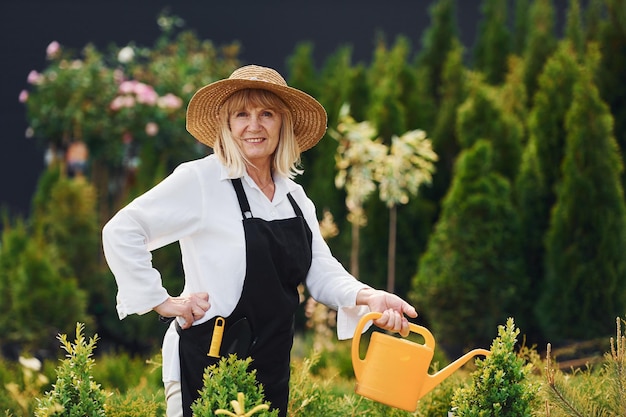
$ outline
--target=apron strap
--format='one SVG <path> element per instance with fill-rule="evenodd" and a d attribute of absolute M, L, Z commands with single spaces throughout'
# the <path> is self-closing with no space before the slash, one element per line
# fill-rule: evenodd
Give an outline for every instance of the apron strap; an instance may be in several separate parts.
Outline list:
<path fill-rule="evenodd" d="M 235 178 L 231 180 L 237 195 L 238 200 L 242 214 L 243 219 L 252 218 L 253 216 L 249 204 L 248 200 L 246 196 L 241 182 L 241 178 Z"/>
<path fill-rule="evenodd" d="M 304 218 L 303 214 L 299 206 L 295 201 L 290 192 L 289 194 L 288 192 L 287 196 L 293 208 L 296 215 L 296 216 Z"/>
<path fill-rule="evenodd" d="M 242 214 L 243 219 L 247 219 L 253 217 L 248 200 L 242 185 L 241 178 L 232 178 L 231 181 L 234 187 Z M 296 216 L 304 218 L 303 214 L 300 208 L 290 193 L 286 193 L 288 198 L 296 215 Z"/>

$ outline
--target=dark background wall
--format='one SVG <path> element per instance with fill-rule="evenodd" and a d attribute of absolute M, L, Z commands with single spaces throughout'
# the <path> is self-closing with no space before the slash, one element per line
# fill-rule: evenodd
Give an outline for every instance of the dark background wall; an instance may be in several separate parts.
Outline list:
<path fill-rule="evenodd" d="M 351 44 L 355 61 L 370 63 L 376 33 L 382 32 L 391 43 L 399 33 L 410 38 L 416 53 L 420 46 L 424 29 L 430 25 L 428 10 L 434 0 L 319 0 L 315 1 L 273 0 L 258 1 L 242 0 L 229 1 L 191 0 L 166 1 L 162 0 L 3 0 L 0 4 L 0 37 L 2 56 L 0 86 L 0 206 L 14 213 L 27 214 L 30 208 L 30 200 L 43 166 L 43 149 L 34 141 L 23 136 L 27 126 L 24 107 L 18 100 L 19 91 L 27 87 L 26 78 L 31 69 L 42 71 L 45 67 L 45 49 L 50 42 L 56 40 L 64 47 L 79 49 L 91 42 L 102 49 L 111 44 L 123 46 L 131 42 L 144 46 L 151 46 L 160 34 L 155 18 L 164 10 L 183 19 L 187 29 L 193 29 L 200 38 L 207 39 L 218 45 L 239 41 L 243 48 L 240 58 L 245 63 L 254 63 L 273 67 L 284 73 L 286 59 L 301 41 L 310 41 L 314 44 L 316 61 L 320 64 L 341 45 Z M 481 0 L 458 0 L 457 5 L 459 33 L 467 49 L 473 45 Z M 567 0 L 555 1 L 561 10 Z"/>

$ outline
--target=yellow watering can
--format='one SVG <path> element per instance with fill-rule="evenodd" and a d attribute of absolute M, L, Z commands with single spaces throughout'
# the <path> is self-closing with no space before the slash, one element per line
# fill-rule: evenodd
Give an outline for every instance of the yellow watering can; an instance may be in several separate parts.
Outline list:
<path fill-rule="evenodd" d="M 357 325 L 352 343 L 352 356 L 353 366 L 357 382 L 355 390 L 356 393 L 376 401 L 390 406 L 413 412 L 417 409 L 417 401 L 428 393 L 436 386 L 476 355 L 489 355 L 490 351 L 483 349 L 476 349 L 469 352 L 443 369 L 432 375 L 427 372 L 434 354 L 435 340 L 430 331 L 423 327 L 409 322 L 411 332 L 421 334 L 425 340 L 425 344 L 415 343 L 411 341 L 379 332 L 372 333 L 366 355 L 364 360 L 360 358 L 359 350 L 361 334 L 367 321 L 379 319 L 383 314 L 374 312 L 363 316 Z"/>

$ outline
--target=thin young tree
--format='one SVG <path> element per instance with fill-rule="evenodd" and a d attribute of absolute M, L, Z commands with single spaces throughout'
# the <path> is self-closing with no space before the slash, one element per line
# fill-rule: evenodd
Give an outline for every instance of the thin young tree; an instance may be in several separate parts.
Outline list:
<path fill-rule="evenodd" d="M 387 291 L 393 293 L 395 289 L 395 274 L 397 230 L 397 207 L 401 204 L 408 204 L 410 196 L 416 196 L 421 186 L 432 182 L 432 174 L 434 173 L 437 156 L 432 149 L 431 141 L 426 137 L 426 133 L 421 130 L 411 130 L 400 136 L 393 135 L 389 152 L 377 166 L 374 175 L 376 180 L 379 184 L 379 197 L 386 205 L 389 210 L 389 225 L 387 287 Z"/>
<path fill-rule="evenodd" d="M 348 105 L 344 105 L 341 111 L 337 128 L 328 132 L 339 142 L 336 155 L 336 167 L 338 171 L 335 180 L 336 187 L 346 191 L 346 206 L 349 212 L 348 219 L 352 226 L 352 243 L 350 259 L 350 271 L 354 276 L 359 277 L 359 260 L 360 228 L 366 224 L 367 218 L 363 205 L 376 189 L 376 185 L 374 181 L 374 172 L 378 164 L 387 153 L 387 148 L 377 137 L 376 129 L 369 121 L 357 122 L 350 115 Z"/>

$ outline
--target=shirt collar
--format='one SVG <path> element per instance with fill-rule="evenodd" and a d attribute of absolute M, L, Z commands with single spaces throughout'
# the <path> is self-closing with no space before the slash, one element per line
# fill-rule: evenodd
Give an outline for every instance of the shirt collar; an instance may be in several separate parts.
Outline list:
<path fill-rule="evenodd" d="M 275 192 L 275 197 L 273 201 L 277 202 L 283 199 L 283 196 L 292 191 L 296 189 L 295 183 L 282 176 L 274 174 Z M 229 172 L 226 166 L 220 162 L 220 180 L 229 180 L 233 179 L 237 177 L 229 173 Z M 248 174 L 244 173 L 243 177 L 240 177 L 252 188 L 259 188 L 256 184 Z"/>

